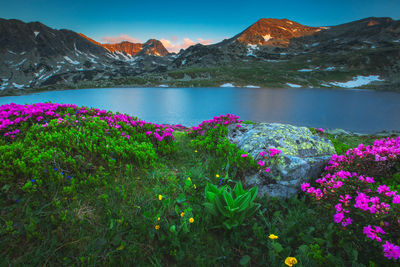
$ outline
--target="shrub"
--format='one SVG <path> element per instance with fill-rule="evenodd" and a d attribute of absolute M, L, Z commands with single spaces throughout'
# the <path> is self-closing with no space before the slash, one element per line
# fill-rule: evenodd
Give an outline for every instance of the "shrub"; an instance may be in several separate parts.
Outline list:
<path fill-rule="evenodd" d="M 319 188 L 312 187 L 309 183 L 302 184 L 302 190 L 314 197 L 322 209 L 330 211 L 335 210 L 333 217 L 334 222 L 340 225 L 343 230 L 354 233 L 359 236 L 363 234 L 372 240 L 376 240 L 375 246 L 380 243 L 386 258 L 391 259 L 400 259 L 400 247 L 394 244 L 400 242 L 400 233 L 398 229 L 400 225 L 399 217 L 400 213 L 400 196 L 388 186 L 383 184 L 377 185 L 374 177 L 369 176 L 373 174 L 382 181 L 389 179 L 393 172 L 398 171 L 400 152 L 400 137 L 393 139 L 389 138 L 375 141 L 373 146 L 366 147 L 361 144 L 356 148 L 348 150 L 344 156 L 333 155 L 326 169 L 328 173 L 315 181 Z"/>
<path fill-rule="evenodd" d="M 248 190 L 243 189 L 241 182 L 238 182 L 232 190 L 228 185 L 218 188 L 214 185 L 208 182 L 205 191 L 205 196 L 207 201 L 203 204 L 208 212 L 216 218 L 219 222 L 223 223 L 217 226 L 223 226 L 229 230 L 235 227 L 242 225 L 245 219 L 253 215 L 259 208 L 261 204 L 254 203 L 258 190 L 256 186 Z"/>

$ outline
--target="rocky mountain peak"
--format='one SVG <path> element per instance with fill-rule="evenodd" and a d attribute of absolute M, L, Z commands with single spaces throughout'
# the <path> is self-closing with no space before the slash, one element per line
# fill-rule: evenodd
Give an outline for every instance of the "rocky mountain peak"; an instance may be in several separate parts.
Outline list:
<path fill-rule="evenodd" d="M 146 42 L 142 44 L 143 43 L 134 43 L 127 41 L 123 41 L 119 43 L 109 44 L 103 44 L 96 41 L 80 33 L 79 35 L 83 37 L 93 43 L 97 45 L 101 46 L 105 48 L 111 52 L 119 52 L 124 53 L 131 56 L 137 56 L 145 54 L 147 55 L 164 56 L 169 53 L 164 46 L 159 40 L 154 39 L 150 39 Z"/>
<path fill-rule="evenodd" d="M 283 47 L 287 47 L 290 43 L 290 39 L 314 34 L 326 28 L 323 27 L 309 27 L 287 19 L 282 19 L 262 18 L 245 30 L 236 36 L 236 40 L 242 43 L 256 45 L 263 45 Z"/>
<path fill-rule="evenodd" d="M 142 51 L 139 53 L 142 54 L 150 55 L 163 56 L 169 54 L 168 50 L 165 48 L 161 41 L 154 39 L 149 39 L 148 41 L 143 44 Z"/>

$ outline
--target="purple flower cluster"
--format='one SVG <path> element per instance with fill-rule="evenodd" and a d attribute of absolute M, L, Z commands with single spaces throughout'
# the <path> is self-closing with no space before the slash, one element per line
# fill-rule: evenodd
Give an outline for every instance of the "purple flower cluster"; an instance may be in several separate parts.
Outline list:
<path fill-rule="evenodd" d="M 325 133 L 324 132 L 323 128 L 312 128 L 316 131 L 321 133 Z"/>
<path fill-rule="evenodd" d="M 197 126 L 192 127 L 189 129 L 189 133 L 196 135 L 204 135 L 204 133 L 208 130 L 212 128 L 216 128 L 217 125 L 220 125 L 227 126 L 231 124 L 235 124 L 243 122 L 241 121 L 243 120 L 239 120 L 239 117 L 235 115 L 231 114 L 225 114 L 227 115 L 222 115 L 218 117 L 216 115 L 213 119 L 204 121 L 202 122 Z"/>
<path fill-rule="evenodd" d="M 371 227 L 371 225 L 367 225 L 369 226 L 363 228 L 363 233 L 369 238 L 373 240 L 375 239 L 378 242 L 382 242 L 382 240 L 380 236 L 378 236 L 378 234 L 382 234 L 382 235 L 386 234 L 386 233 L 382 228 L 378 226 L 374 226 L 374 228 Z"/>
<path fill-rule="evenodd" d="M 400 211 L 400 195 L 396 191 L 392 191 L 389 186 L 385 185 L 376 186 L 374 178 L 359 174 L 355 172 L 350 172 L 342 169 L 350 169 L 359 163 L 360 159 L 372 158 L 377 161 L 400 160 L 400 136 L 396 139 L 389 138 L 375 141 L 373 146 L 365 146 L 361 144 L 357 147 L 346 152 L 346 155 L 333 155 L 325 169 L 330 172 L 315 181 L 319 188 L 312 187 L 309 183 L 302 183 L 301 190 L 314 197 L 318 202 L 335 207 L 335 213 L 333 217 L 334 222 L 342 225 L 344 228 L 352 224 L 356 219 L 358 223 L 363 223 L 363 219 L 367 218 L 371 222 L 381 223 L 385 230 L 378 226 L 371 226 L 371 223 L 363 228 L 363 233 L 368 237 L 381 243 L 384 234 L 387 240 L 383 246 L 384 255 L 389 259 L 400 259 L 400 247 L 391 243 L 398 235 L 398 230 L 400 226 L 400 221 L 398 218 Z"/>
<path fill-rule="evenodd" d="M 84 120 L 89 117 L 97 117 L 107 123 L 110 128 L 120 129 L 121 127 L 120 123 L 124 123 L 136 127 L 144 128 L 145 125 L 152 125 L 156 130 L 150 133 L 154 138 L 156 140 L 160 142 L 166 138 L 169 140 L 173 140 L 173 127 L 150 123 L 145 121 L 135 119 L 125 114 L 113 114 L 105 110 L 96 109 L 92 109 L 71 104 L 44 103 L 40 103 L 29 105 L 20 105 L 12 103 L 0 106 L 0 133 L 3 133 L 3 136 L 9 136 L 12 140 L 19 131 L 18 126 L 26 122 L 33 124 L 34 123 L 39 123 L 44 127 L 48 127 L 48 122 L 53 119 L 57 119 L 58 124 L 67 122 L 67 117 L 69 120 L 72 116 L 74 121 L 68 120 L 68 123 L 77 123 L 80 119 Z M 129 140 L 130 136 L 124 132 L 120 134 Z M 74 114 L 65 113 L 68 109 L 72 109 Z M 179 129 L 186 128 L 181 125 L 178 125 L 174 128 Z"/>
<path fill-rule="evenodd" d="M 275 156 L 280 154 L 282 151 L 278 149 L 272 148 L 269 149 L 269 155 L 266 151 L 262 151 L 258 154 L 266 160 L 271 164 L 271 161 L 276 159 L 276 157 Z M 265 163 L 263 160 L 261 160 L 257 163 L 262 167 L 266 166 L 265 165 Z M 271 169 L 267 167 L 265 170 L 267 173 L 271 171 Z M 269 159 L 268 157 L 269 156 Z"/>
<path fill-rule="evenodd" d="M 349 149 L 346 153 L 346 155 L 333 155 L 327 166 L 325 168 L 327 171 L 345 167 L 353 164 L 355 160 L 359 159 L 374 158 L 376 162 L 391 161 L 397 161 L 400 156 L 400 136 L 395 139 L 391 138 L 375 140 L 373 146 L 365 146 L 361 143 L 357 148 Z"/>
<path fill-rule="evenodd" d="M 149 131 L 146 131 L 145 134 L 150 136 L 153 135 L 156 140 L 160 142 L 161 141 L 166 137 L 169 137 L 173 139 L 171 140 L 174 140 L 174 136 L 172 134 L 174 130 L 173 129 L 169 127 L 170 128 L 166 128 L 163 132 L 158 128 L 153 132 Z M 160 134 L 161 132 L 161 136 Z"/>

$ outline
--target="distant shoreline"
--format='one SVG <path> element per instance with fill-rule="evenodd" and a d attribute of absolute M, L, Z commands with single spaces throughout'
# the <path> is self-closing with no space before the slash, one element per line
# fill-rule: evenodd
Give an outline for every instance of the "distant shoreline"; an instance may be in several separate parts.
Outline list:
<path fill-rule="evenodd" d="M 391 92 L 400 93 L 400 89 L 392 89 L 384 87 L 364 87 L 356 88 L 330 87 L 300 87 L 296 88 L 294 87 L 257 87 L 235 86 L 230 87 L 212 86 L 173 86 L 147 85 L 128 84 L 126 85 L 117 85 L 100 87 L 92 86 L 79 86 L 78 88 L 68 87 L 53 88 L 23 89 L 5 89 L 2 91 L 0 91 L 0 97 L 19 96 L 28 95 L 36 93 L 55 91 L 75 90 L 86 89 L 95 89 L 118 88 L 162 88 L 166 89 L 179 88 L 230 88 L 253 89 L 294 89 L 292 90 L 301 89 L 330 90 L 353 91 L 368 91 Z"/>

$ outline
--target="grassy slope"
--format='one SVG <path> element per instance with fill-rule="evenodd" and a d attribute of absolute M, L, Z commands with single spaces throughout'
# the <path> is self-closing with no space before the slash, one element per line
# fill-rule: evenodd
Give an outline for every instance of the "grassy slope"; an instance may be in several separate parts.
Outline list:
<path fill-rule="evenodd" d="M 219 179 L 215 175 L 225 176 L 226 165 L 210 165 L 214 156 L 201 149 L 190 145 L 191 138 L 182 132 L 175 132 L 176 142 L 176 152 L 161 157 L 153 168 L 128 168 L 119 172 L 109 180 L 108 184 L 87 188 L 72 195 L 64 195 L 59 192 L 49 191 L 50 198 L 40 199 L 37 194 L 26 194 L 18 203 L 2 198 L 1 221 L 2 225 L 0 255 L 5 264 L 18 265 L 26 264 L 37 265 L 95 265 L 126 264 L 163 266 L 177 264 L 182 266 L 192 264 L 199 266 L 221 265 L 232 266 L 248 259 L 253 266 L 264 265 L 281 266 L 286 256 L 296 256 L 301 266 L 346 265 L 352 262 L 365 262 L 364 258 L 353 255 L 355 250 L 371 252 L 352 243 L 350 238 L 335 231 L 330 218 L 320 217 L 308 200 L 303 197 L 282 201 L 266 198 L 258 201 L 262 203 L 262 209 L 253 217 L 246 220 L 246 224 L 232 231 L 215 229 L 211 219 L 203 210 L 204 190 L 207 181 L 217 184 Z M 361 139 L 338 139 L 347 145 L 355 146 Z M 280 238 L 273 242 L 266 237 L 271 233 L 277 234 Z M 241 177 L 232 177 L 231 185 Z M 194 218 L 194 224 L 187 222 L 190 217 Z M 3 185 L 2 192 L 7 193 L 7 186 Z M 371 253 L 369 259 L 377 261 Z M 191 183 L 187 183 L 188 177 L 192 178 Z M 162 200 L 157 199 L 159 194 L 163 196 Z M 154 229 L 156 225 L 160 226 L 159 230 Z M 5 227 L 11 220 L 11 226 Z M 5 145 L 3 140 L 0 145 Z M 185 213 L 181 218 L 181 212 Z"/>

